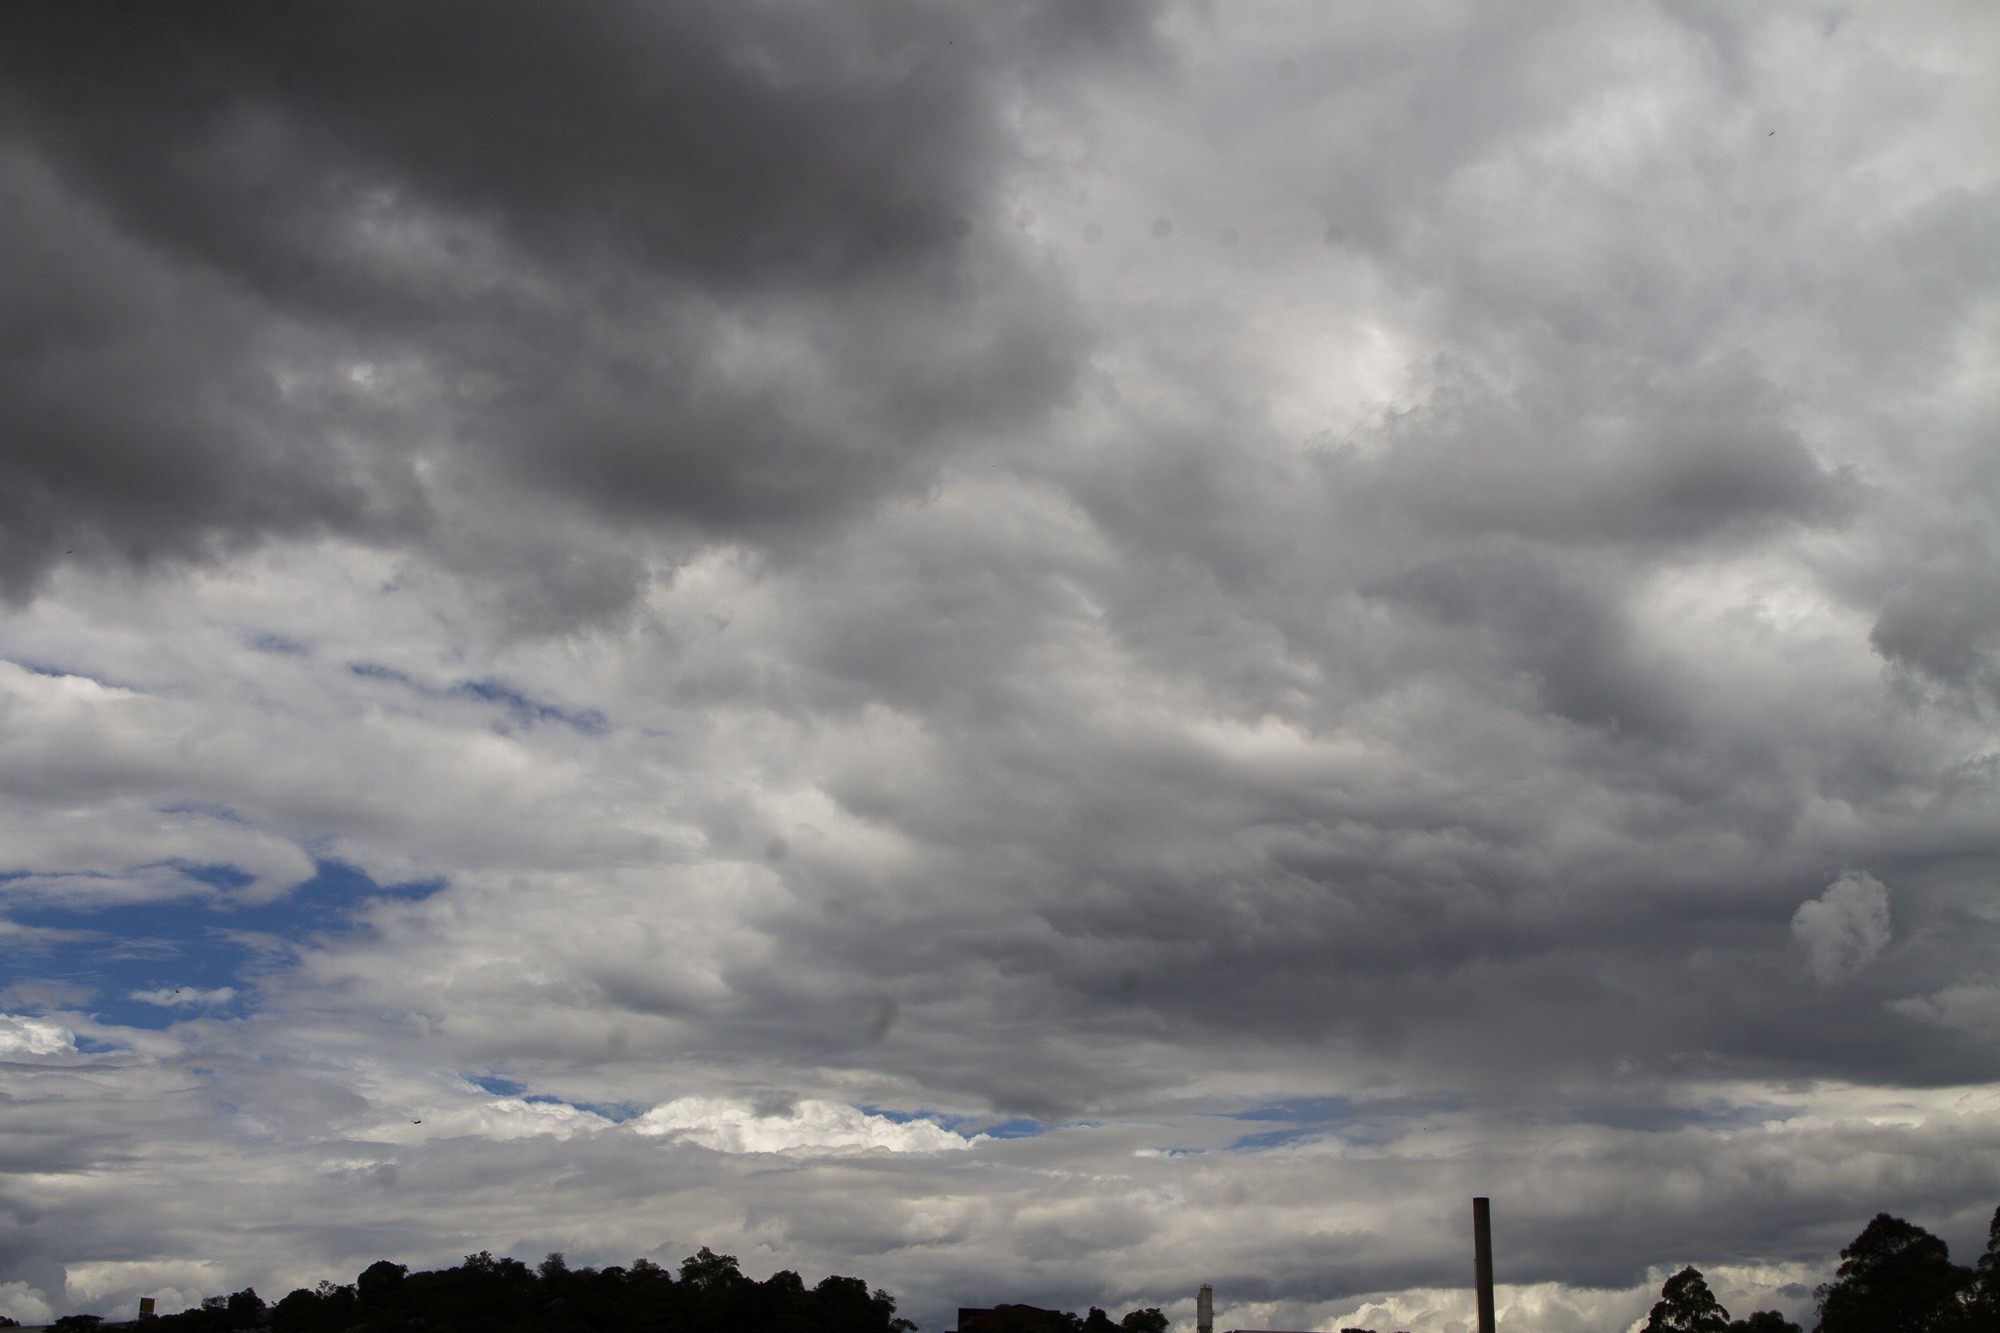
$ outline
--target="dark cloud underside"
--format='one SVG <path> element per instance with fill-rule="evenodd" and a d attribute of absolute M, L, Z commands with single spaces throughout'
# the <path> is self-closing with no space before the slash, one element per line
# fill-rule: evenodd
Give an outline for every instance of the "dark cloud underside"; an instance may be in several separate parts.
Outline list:
<path fill-rule="evenodd" d="M 5 577 L 18 596 L 58 559 L 197 555 L 269 534 L 339 531 L 377 540 L 450 540 L 419 476 L 434 464 L 460 485 L 519 486 L 566 495 L 625 521 L 661 519 L 723 534 L 808 525 L 924 479 L 928 460 L 967 435 L 1032 421 L 1066 390 L 1077 328 L 1058 293 L 1039 289 L 987 234 L 992 189 L 1008 163 L 994 108 L 1010 78 L 1137 40 L 1138 10 L 1079 7 L 982 15 L 933 7 L 599 6 L 580 16 L 536 5 L 72 6 L 13 10 L 6 49 L 7 247 L 38 262 L 9 267 L 7 381 L 0 392 L 9 437 Z"/>

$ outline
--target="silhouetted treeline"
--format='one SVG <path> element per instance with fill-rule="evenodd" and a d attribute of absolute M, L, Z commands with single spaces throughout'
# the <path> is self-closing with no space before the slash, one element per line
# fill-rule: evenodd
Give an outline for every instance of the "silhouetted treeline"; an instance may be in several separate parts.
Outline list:
<path fill-rule="evenodd" d="M 1946 1243 L 1922 1228 L 1887 1214 L 1878 1214 L 1842 1253 L 1834 1280 L 1816 1289 L 1817 1333 L 2000 1333 L 2000 1208 L 1989 1223 L 1987 1249 L 1972 1269 L 1951 1263 Z M 1688 1266 L 1667 1280 L 1643 1333 L 1802 1333 L 1799 1326 L 1773 1311 L 1762 1311 L 1734 1321 L 1711 1293 L 1700 1271 Z"/>
<path fill-rule="evenodd" d="M 623 1333 L 626 1329 L 685 1333 L 910 1333 L 916 1325 L 896 1316 L 894 1299 L 854 1277 L 830 1276 L 809 1289 L 796 1272 L 782 1271 L 761 1282 L 743 1275 L 733 1256 L 715 1254 L 705 1247 L 675 1274 L 642 1258 L 627 1267 L 569 1269 L 561 1254 L 551 1254 L 537 1268 L 482 1252 L 449 1269 L 411 1273 L 402 1265 L 380 1260 L 362 1272 L 351 1286 L 322 1282 L 316 1290 L 298 1289 L 270 1307 L 251 1289 L 205 1300 L 201 1307 L 150 1321 L 147 1333 L 220 1333 L 268 1326 L 272 1333 L 483 1333 L 504 1330 L 533 1330 L 537 1333 Z"/>
<path fill-rule="evenodd" d="M 385 1259 L 368 1267 L 351 1286 L 323 1282 L 314 1290 L 298 1289 L 271 1307 L 252 1289 L 205 1299 L 200 1307 L 148 1322 L 148 1333 L 230 1333 L 258 1328 L 280 1333 L 498 1333 L 508 1330 L 566 1333 L 913 1333 L 916 1325 L 896 1315 L 894 1298 L 854 1277 L 830 1276 L 809 1289 L 795 1272 L 781 1271 L 761 1283 L 742 1274 L 735 1258 L 703 1248 L 674 1274 L 644 1258 L 627 1267 L 569 1269 L 561 1254 L 550 1254 L 537 1268 L 481 1251 L 454 1268 L 414 1273 Z M 1879 1213 L 1842 1253 L 1835 1278 L 1817 1289 L 1817 1333 L 2000 1333 L 2000 1209 L 1995 1209 L 1984 1253 L 1972 1268 L 1953 1264 L 1944 1240 L 1902 1219 Z M 1643 1333 L 1803 1333 L 1797 1324 L 1768 1309 L 1733 1321 L 1698 1270 L 1688 1266 L 1667 1280 Z M 1167 1319 L 1156 1309 L 1133 1310 L 1116 1324 L 1098 1307 L 1085 1316 L 1005 1304 L 979 1313 L 979 1333 L 1167 1333 Z M 57 1323 L 83 1330 L 98 1323 L 98 1317 L 72 1315 Z"/>
<path fill-rule="evenodd" d="M 1087 1315 L 1080 1317 L 1072 1312 L 1045 1309 L 1021 1304 L 1003 1304 L 987 1309 L 960 1308 L 958 1333 L 1166 1333 L 1170 1322 L 1157 1307 L 1128 1311 L 1119 1322 L 1114 1324 L 1103 1309 L 1091 1306 Z"/>

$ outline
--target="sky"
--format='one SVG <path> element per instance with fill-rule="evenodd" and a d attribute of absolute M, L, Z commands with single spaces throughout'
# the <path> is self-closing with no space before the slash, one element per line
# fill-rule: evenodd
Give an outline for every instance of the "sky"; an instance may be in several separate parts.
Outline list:
<path fill-rule="evenodd" d="M 0 19 L 0 1313 L 27 1321 L 345 1280 L 380 1257 L 431 1268 L 480 1250 L 597 1264 L 731 1252 L 748 1272 L 862 1275 L 933 1333 L 962 1305 L 1158 1306 L 1189 1330 L 1197 1286 L 1214 1284 L 1219 1328 L 1470 1328 L 1470 1198 L 1492 1197 L 1502 1329 L 1628 1330 L 1678 1265 L 1698 1264 L 1727 1306 L 1811 1320 L 1811 1289 L 1877 1211 L 1933 1229 L 1969 1262 L 2000 1196 L 2000 8 L 1976 3 L 792 3 L 83 3 Z"/>

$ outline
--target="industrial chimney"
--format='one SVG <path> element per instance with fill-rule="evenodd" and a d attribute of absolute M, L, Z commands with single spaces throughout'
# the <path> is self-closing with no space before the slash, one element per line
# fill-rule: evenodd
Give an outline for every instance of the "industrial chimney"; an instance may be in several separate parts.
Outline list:
<path fill-rule="evenodd" d="M 1478 1333 L 1496 1333 L 1490 1211 L 1490 1200 L 1486 1197 L 1475 1197 L 1473 1201 Z"/>
<path fill-rule="evenodd" d="M 1197 1333 L 1213 1333 L 1213 1301 L 1212 1286 L 1204 1283 L 1199 1290 L 1197 1300 Z"/>

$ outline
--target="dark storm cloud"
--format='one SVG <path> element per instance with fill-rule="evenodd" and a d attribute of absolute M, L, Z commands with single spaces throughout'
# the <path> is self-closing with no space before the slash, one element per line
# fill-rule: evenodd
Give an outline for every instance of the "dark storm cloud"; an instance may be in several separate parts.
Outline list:
<path fill-rule="evenodd" d="M 1469 376 L 1446 381 L 1419 410 L 1384 422 L 1379 480 L 1361 494 L 1454 537 L 1501 534 L 1567 546 L 1646 546 L 1764 535 L 1772 522 L 1828 523 L 1850 508 L 1853 483 L 1823 466 L 1783 422 L 1783 402 L 1753 371 L 1650 365 L 1641 373 L 1579 348 L 1551 347 L 1535 360 L 1537 382 L 1500 394 Z"/>
<path fill-rule="evenodd" d="M 342 387 L 315 375 L 301 386 L 304 405 L 274 380 L 271 362 L 319 353 L 315 339 L 283 321 L 271 321 L 203 278 L 163 267 L 63 194 L 54 176 L 15 145 L 6 157 L 8 249 L 17 259 L 0 279 L 9 353 L 0 372 L 0 403 L 7 443 L 0 460 L 0 573 L 17 596 L 67 554 L 146 562 L 150 554 L 184 555 L 273 532 L 308 530 L 319 524 L 373 536 L 408 530 L 418 523 L 422 505 L 405 457 L 319 428 L 354 404 Z M 383 424 L 362 411 L 350 419 L 365 431 Z"/>
<path fill-rule="evenodd" d="M 894 5 L 825 10 L 735 5 L 604 5 L 578 15 L 527 4 L 39 6 L 9 11 L 5 42 L 6 213 L 7 301 L 5 581 L 20 596 L 58 559 L 197 555 L 270 534 L 336 531 L 373 539 L 453 538 L 422 478 L 434 464 L 448 493 L 518 484 L 566 494 L 636 524 L 665 518 L 723 534 L 810 523 L 913 480 L 925 455 L 973 433 L 1030 420 L 1065 390 L 1078 330 L 1058 294 L 1028 281 L 988 227 L 992 192 L 1009 163 L 995 117 L 1008 82 L 1140 40 L 1141 10 L 1099 5 L 981 11 Z M 508 572 L 506 556 L 469 539 L 447 562 Z M 610 559 L 551 535 L 546 567 Z M 587 613 L 631 584 L 611 563 L 609 590 L 575 589 Z"/>
<path fill-rule="evenodd" d="M 1975 545 L 1918 568 L 1888 596 L 1870 634 L 1870 642 L 1888 659 L 1941 683 L 1981 687 L 1992 697 L 2000 697 L 2000 566 L 1992 552 Z"/>
<path fill-rule="evenodd" d="M 1093 521 L 1088 536 L 995 551 L 963 533 L 892 556 L 898 536 L 818 570 L 832 593 L 789 629 L 790 685 L 824 708 L 879 703 L 927 722 L 925 760 L 898 781 L 879 766 L 831 775 L 829 793 L 932 853 L 906 886 L 855 884 L 796 849 L 780 870 L 803 900 L 765 924 L 782 951 L 731 972 L 740 1041 L 910 1072 L 1015 1109 L 1060 1116 L 1139 1092 L 1157 1071 L 1104 1059 L 1097 1043 L 1035 1040 L 1047 1026 L 1125 1040 L 1265 1043 L 1274 1060 L 1332 1045 L 1408 1076 L 1468 1083 L 1596 1077 L 1623 1060 L 1726 1077 L 1825 1076 L 1941 1083 L 1991 1074 L 1995 1056 L 1963 1032 L 1914 1029 L 1887 1004 L 1967 975 L 1968 958 L 1940 943 L 1970 930 L 1952 887 L 1993 841 L 1962 823 L 1977 804 L 1900 811 L 1901 795 L 1939 782 L 1888 720 L 1862 725 L 1785 681 L 1809 661 L 1700 661 L 1696 644 L 1659 623 L 1656 588 L 1817 535 L 1848 534 L 1880 494 L 1805 446 L 1786 393 L 1756 370 L 1530 340 L 1502 389 L 1452 369 L 1421 402 L 1345 439 L 1298 450 L 1258 423 L 1199 407 L 1047 466 Z M 1895 885 L 1897 947 L 1831 994 L 1815 988 L 1786 923 L 1857 854 Z M 1122 734 L 1092 713 L 1110 699 L 1066 700 L 1046 664 L 1099 633 L 1099 650 L 1175 701 Z M 973 1021 L 1020 1034 L 1011 1061 L 959 1060 L 948 1035 Z M 1867 830 L 1828 839 L 1801 833 L 1831 795 L 1869 812 Z M 1188 735 L 1205 722 L 1250 747 L 1260 721 L 1277 727 L 1269 768 Z M 878 985 L 895 993 L 900 1018 L 888 1049 L 875 1048 L 861 1015 Z M 1367 764 L 1338 761 L 1342 737 L 1388 736 Z M 1176 386 L 1225 402 L 1228 367 Z M 812 907 L 845 896 L 876 908 L 828 915 Z"/>

